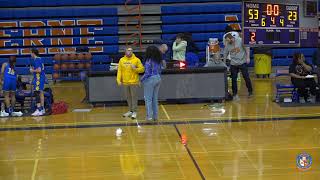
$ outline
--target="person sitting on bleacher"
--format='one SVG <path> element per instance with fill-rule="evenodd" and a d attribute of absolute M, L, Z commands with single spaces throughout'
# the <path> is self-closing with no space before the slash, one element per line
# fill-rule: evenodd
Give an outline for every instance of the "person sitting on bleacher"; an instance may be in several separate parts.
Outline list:
<path fill-rule="evenodd" d="M 2 90 L 4 91 L 4 95 L 5 101 L 6 110 L 1 112 L 0 116 L 2 117 L 11 116 L 21 116 L 24 114 L 21 112 L 15 112 L 14 109 L 16 101 L 16 97 L 15 99 L 16 93 L 16 83 L 17 77 L 15 69 L 16 57 L 14 56 L 10 56 L 9 61 L 9 63 L 4 63 L 2 64 L 1 73 L 1 81 L 3 84 Z"/>
<path fill-rule="evenodd" d="M 304 97 L 304 102 L 310 102 L 309 97 L 309 93 L 308 89 L 309 89 L 312 95 L 316 96 L 316 101 L 319 102 L 320 100 L 320 90 L 315 81 L 313 77 L 314 76 L 310 76 L 312 73 L 312 66 L 308 64 L 305 60 L 304 55 L 300 53 L 295 53 L 293 57 L 293 61 L 289 68 L 289 72 L 291 77 L 291 80 L 292 84 L 298 88 L 298 95 Z"/>

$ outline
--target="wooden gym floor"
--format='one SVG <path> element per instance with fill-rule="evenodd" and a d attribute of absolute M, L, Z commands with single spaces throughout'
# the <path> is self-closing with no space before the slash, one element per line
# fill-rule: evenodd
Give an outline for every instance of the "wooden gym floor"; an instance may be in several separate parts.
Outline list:
<path fill-rule="evenodd" d="M 0 118 L 0 180 L 75 180 L 140 179 L 240 179 L 251 180 L 302 179 L 315 180 L 320 178 L 320 114 L 319 107 L 297 107 L 283 108 L 272 102 L 273 94 L 273 80 L 259 79 L 254 79 L 254 96 L 248 100 L 245 85 L 240 88 L 240 101 L 224 103 L 225 114 L 212 111 L 206 104 L 192 104 L 160 105 L 160 123 L 150 125 L 144 124 L 144 106 L 139 107 L 138 121 L 142 127 L 138 129 L 135 121 L 120 117 L 126 110 L 125 106 L 93 108 L 91 112 L 71 112 L 75 109 L 90 108 L 92 106 L 80 103 L 85 94 L 81 83 L 60 83 L 53 86 L 55 100 L 65 100 L 69 105 L 69 113 L 65 114 L 42 117 Z M 296 156 L 302 152 L 309 153 L 313 159 L 312 167 L 306 171 L 299 170 L 296 166 Z M 116 128 L 123 128 L 123 133 L 121 137 L 115 137 Z M 182 145 L 180 141 L 181 134 L 187 137 L 187 146 Z"/>

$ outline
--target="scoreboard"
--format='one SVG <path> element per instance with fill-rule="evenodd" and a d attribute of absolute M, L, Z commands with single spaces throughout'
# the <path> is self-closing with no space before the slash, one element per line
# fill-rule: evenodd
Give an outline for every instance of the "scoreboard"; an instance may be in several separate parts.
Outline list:
<path fill-rule="evenodd" d="M 245 45 L 254 47 L 257 46 L 300 46 L 299 18 L 299 5 L 278 4 L 274 3 L 266 3 L 244 2 L 243 5 L 243 40 Z"/>

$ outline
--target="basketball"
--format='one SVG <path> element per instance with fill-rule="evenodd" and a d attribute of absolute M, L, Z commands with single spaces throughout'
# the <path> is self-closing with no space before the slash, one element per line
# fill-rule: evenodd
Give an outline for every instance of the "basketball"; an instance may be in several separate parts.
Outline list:
<path fill-rule="evenodd" d="M 53 66 L 54 70 L 59 70 L 60 69 L 60 65 L 58 64 L 54 64 L 54 68 Z"/>
<path fill-rule="evenodd" d="M 53 79 L 58 79 L 59 78 L 59 74 L 58 73 L 54 73 L 53 75 Z"/>
<path fill-rule="evenodd" d="M 58 61 L 61 60 L 61 55 L 59 54 L 55 54 L 54 56 L 54 60 Z"/>
<path fill-rule="evenodd" d="M 80 63 L 77 65 L 78 69 L 83 69 L 84 68 L 84 64 Z"/>
<path fill-rule="evenodd" d="M 91 67 L 91 63 L 87 63 L 86 62 L 85 67 L 89 69 Z"/>
<path fill-rule="evenodd" d="M 84 60 L 84 54 L 80 53 L 78 54 L 77 55 L 77 59 L 80 60 Z"/>
<path fill-rule="evenodd" d="M 69 60 L 73 60 L 77 59 L 77 55 L 73 53 L 72 53 L 70 54 L 69 55 Z"/>
<path fill-rule="evenodd" d="M 75 64 L 71 63 L 70 63 L 68 67 L 70 69 L 74 69 L 75 68 Z"/>
<path fill-rule="evenodd" d="M 62 64 L 61 67 L 62 70 L 66 70 L 68 68 L 67 64 Z"/>
<path fill-rule="evenodd" d="M 61 60 L 68 60 L 69 59 L 69 55 L 68 54 L 64 54 L 62 55 L 61 56 Z"/>
<path fill-rule="evenodd" d="M 84 55 L 85 60 L 91 60 L 92 58 L 91 52 L 90 54 L 89 52 Z"/>

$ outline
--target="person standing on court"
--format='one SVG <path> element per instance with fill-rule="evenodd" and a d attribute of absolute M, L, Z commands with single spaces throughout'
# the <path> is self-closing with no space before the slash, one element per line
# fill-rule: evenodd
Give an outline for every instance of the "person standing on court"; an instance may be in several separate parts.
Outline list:
<path fill-rule="evenodd" d="M 131 117 L 132 119 L 136 119 L 137 117 L 138 99 L 137 90 L 140 82 L 139 79 L 139 73 L 143 73 L 144 71 L 144 67 L 141 62 L 139 58 L 137 58 L 133 52 L 133 50 L 131 47 L 127 47 L 125 52 L 125 56 L 121 58 L 118 65 L 117 76 L 117 84 L 120 86 L 124 86 L 127 102 L 129 107 L 129 111 L 123 114 L 123 117 Z"/>
<path fill-rule="evenodd" d="M 142 84 L 143 82 L 144 90 L 144 95 L 146 110 L 146 119 L 147 121 L 158 120 L 158 96 L 161 80 L 160 73 L 161 75 L 161 67 L 162 55 L 159 49 L 155 46 L 150 46 L 146 49 L 145 66 L 145 72 L 142 78 L 141 79 Z"/>
<path fill-rule="evenodd" d="M 34 94 L 36 98 L 36 108 L 37 108 L 33 114 L 32 112 L 32 116 L 41 116 L 45 114 L 44 101 L 44 94 L 43 89 L 44 91 L 45 78 L 44 63 L 43 59 L 39 57 L 39 51 L 36 49 L 32 49 L 31 52 L 31 56 L 34 60 L 34 62 L 32 66 L 30 68 L 30 72 L 33 73 L 34 77 L 33 78 L 33 88 Z"/>
<path fill-rule="evenodd" d="M 231 66 L 230 67 L 232 82 L 232 86 L 233 96 L 234 100 L 239 100 L 237 83 L 237 79 L 239 70 L 240 70 L 246 83 L 246 86 L 248 90 L 248 93 L 249 97 L 253 95 L 253 90 L 251 81 L 249 75 L 247 64 L 251 63 L 250 62 L 250 50 L 249 48 L 245 48 L 242 43 L 242 39 L 239 37 L 235 37 L 230 33 L 229 33 L 225 35 L 225 40 L 226 42 L 224 50 L 224 60 L 226 63 L 226 59 L 230 54 L 230 62 Z"/>
<path fill-rule="evenodd" d="M 24 114 L 21 112 L 15 112 L 14 109 L 16 101 L 16 88 L 17 76 L 15 68 L 16 61 L 16 57 L 15 56 L 11 56 L 9 57 L 9 61 L 8 63 L 6 62 L 2 64 L 0 79 L 2 85 L 3 82 L 3 86 L 2 90 L 4 91 L 4 95 L 6 110 L 1 112 L 0 116 L 2 117 L 11 116 L 21 116 Z"/>

